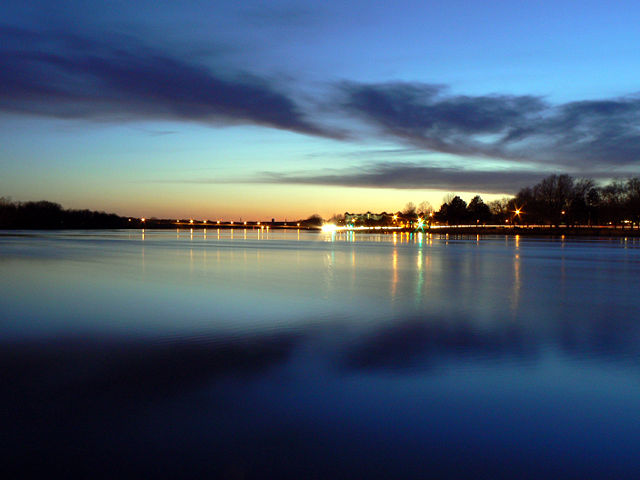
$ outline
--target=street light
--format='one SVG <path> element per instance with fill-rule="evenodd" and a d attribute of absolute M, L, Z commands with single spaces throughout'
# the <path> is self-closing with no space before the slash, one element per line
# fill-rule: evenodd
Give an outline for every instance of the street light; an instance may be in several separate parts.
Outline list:
<path fill-rule="evenodd" d="M 516 216 L 519 221 L 523 212 L 522 212 L 521 208 L 516 208 L 514 211 L 514 217 L 512 223 L 513 224 L 515 225 L 516 221 Z"/>

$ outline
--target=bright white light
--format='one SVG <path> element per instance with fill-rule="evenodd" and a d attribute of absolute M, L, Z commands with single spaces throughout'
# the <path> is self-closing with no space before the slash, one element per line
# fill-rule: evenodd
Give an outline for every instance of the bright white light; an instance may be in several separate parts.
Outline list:
<path fill-rule="evenodd" d="M 325 232 L 333 232 L 337 230 L 339 228 L 334 224 L 324 224 L 321 228 L 322 231 Z"/>

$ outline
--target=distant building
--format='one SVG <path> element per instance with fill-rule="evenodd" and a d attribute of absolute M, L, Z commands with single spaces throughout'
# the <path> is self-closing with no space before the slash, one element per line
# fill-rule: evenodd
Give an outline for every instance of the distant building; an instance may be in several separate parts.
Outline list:
<path fill-rule="evenodd" d="M 344 217 L 347 224 L 357 223 L 362 224 L 368 224 L 384 222 L 391 219 L 391 215 L 385 212 L 379 213 L 365 212 L 367 213 L 351 213 L 345 212 Z"/>

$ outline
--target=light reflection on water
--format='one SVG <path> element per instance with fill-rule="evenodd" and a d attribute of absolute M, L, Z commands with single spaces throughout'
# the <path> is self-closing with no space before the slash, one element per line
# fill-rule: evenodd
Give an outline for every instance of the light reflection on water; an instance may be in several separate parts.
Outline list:
<path fill-rule="evenodd" d="M 44 472 L 59 469 L 87 474 L 97 468 L 114 475 L 119 464 L 128 473 L 154 470 L 163 474 L 263 477 L 371 478 L 440 476 L 484 478 L 597 477 L 628 477 L 640 467 L 636 449 L 640 442 L 640 299 L 637 294 L 640 270 L 639 239 L 540 239 L 395 233 L 380 235 L 210 228 L 169 231 L 6 232 L 0 235 L 0 367 L 3 383 L 11 391 L 0 403 L 1 419 L 12 442 L 1 445 L 14 460 L 10 466 L 24 470 L 35 448 Z"/>

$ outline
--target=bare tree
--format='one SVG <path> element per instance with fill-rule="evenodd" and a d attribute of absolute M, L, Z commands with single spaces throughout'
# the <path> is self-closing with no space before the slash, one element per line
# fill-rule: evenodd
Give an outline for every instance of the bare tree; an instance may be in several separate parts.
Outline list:
<path fill-rule="evenodd" d="M 508 197 L 504 197 L 501 199 L 499 199 L 489 202 L 488 206 L 494 218 L 497 223 L 504 223 L 509 217 L 510 211 L 509 213 L 510 202 L 512 202 L 512 198 Z"/>
<path fill-rule="evenodd" d="M 412 202 L 408 202 L 405 206 L 403 211 L 402 213 L 408 216 L 412 216 L 415 215 L 416 211 L 416 207 L 414 203 Z"/>
<path fill-rule="evenodd" d="M 419 204 L 417 208 L 417 212 L 420 216 L 427 217 L 432 213 L 434 212 L 434 210 L 431 204 L 427 201 L 424 201 Z"/>

